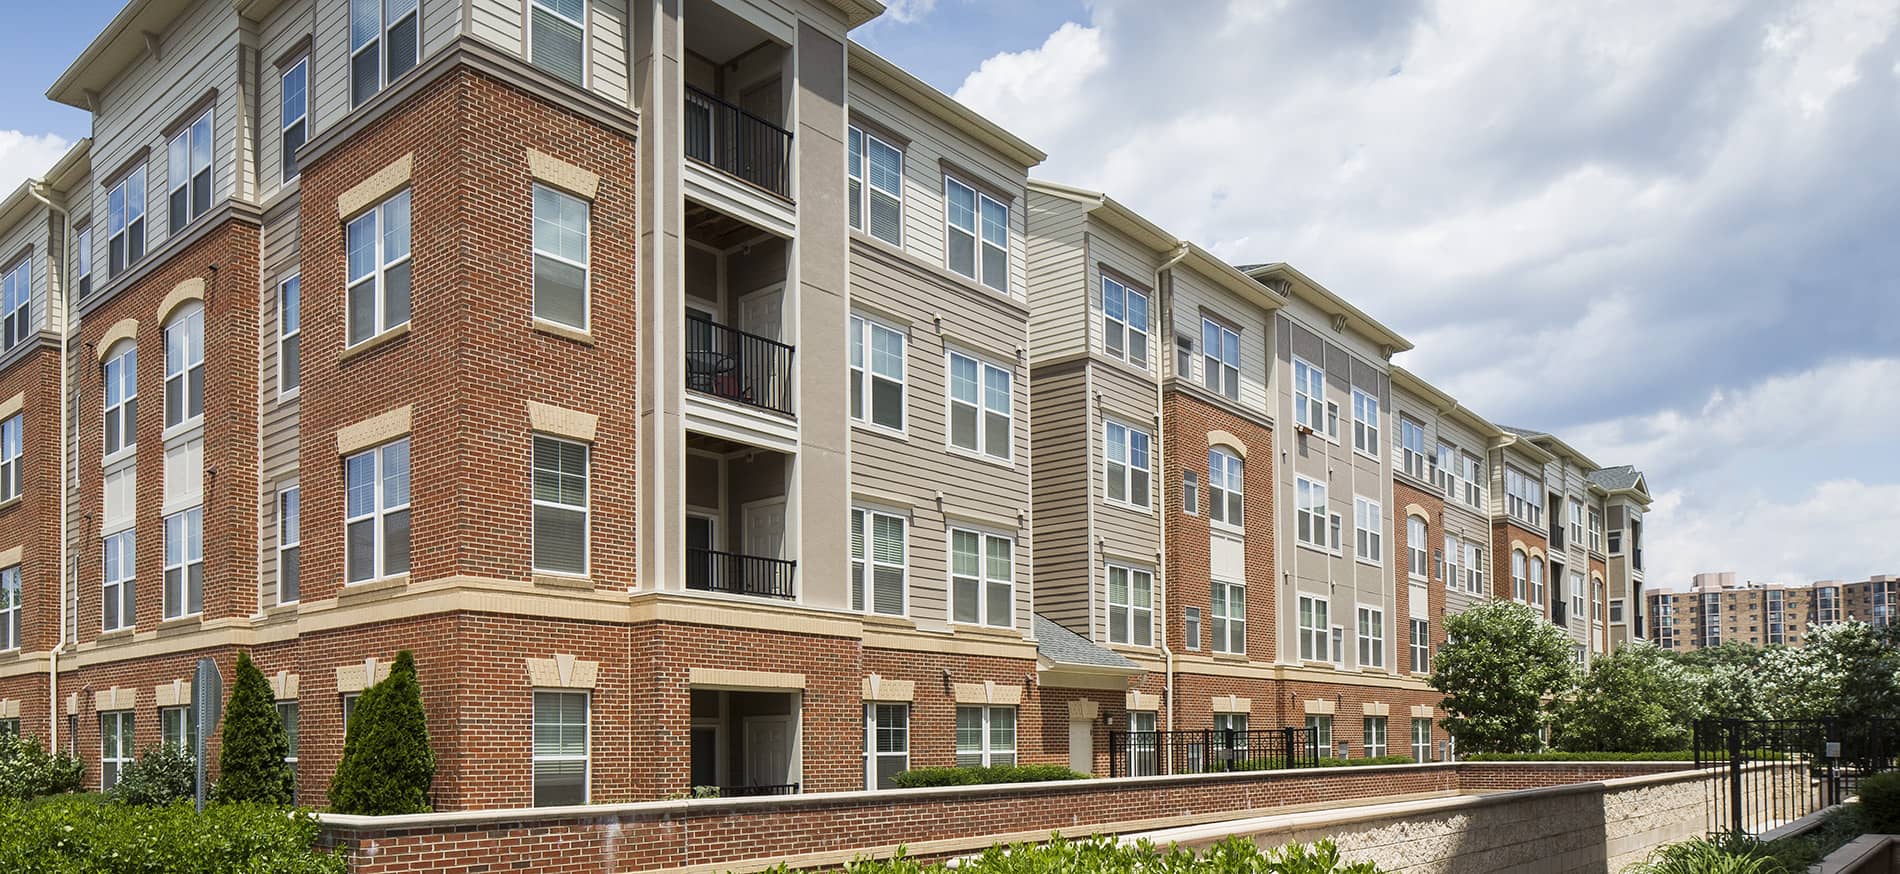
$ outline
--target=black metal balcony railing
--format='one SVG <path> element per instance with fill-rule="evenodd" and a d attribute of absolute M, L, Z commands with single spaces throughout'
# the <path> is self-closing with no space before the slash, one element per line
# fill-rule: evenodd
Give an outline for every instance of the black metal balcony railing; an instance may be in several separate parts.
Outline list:
<path fill-rule="evenodd" d="M 796 562 L 734 553 L 689 548 L 686 555 L 687 569 L 687 589 L 791 600 L 795 598 L 794 581 Z"/>
<path fill-rule="evenodd" d="M 1560 524 L 1553 524 L 1548 533 L 1551 548 L 1555 550 L 1561 550 L 1566 548 L 1566 529 Z"/>
<path fill-rule="evenodd" d="M 777 125 L 713 95 L 688 85 L 685 89 L 684 140 L 685 155 L 783 198 L 790 199 L 790 174 L 792 134 Z"/>
<path fill-rule="evenodd" d="M 1561 627 L 1567 626 L 1567 608 L 1566 604 L 1560 601 L 1552 602 L 1551 609 L 1551 620 L 1554 625 Z"/>
<path fill-rule="evenodd" d="M 686 325 L 685 362 L 686 384 L 688 389 L 788 416 L 793 415 L 791 381 L 794 347 L 689 314 Z"/>
<path fill-rule="evenodd" d="M 1632 560 L 1633 568 L 1639 571 L 1643 569 L 1642 547 L 1635 547 L 1632 551 L 1633 555 Z"/>
<path fill-rule="evenodd" d="M 1110 776 L 1147 776 L 1283 769 L 1315 766 L 1320 756 L 1315 737 L 1309 729 L 1288 727 L 1280 729 L 1242 730 L 1216 729 L 1165 731 L 1110 731 Z"/>

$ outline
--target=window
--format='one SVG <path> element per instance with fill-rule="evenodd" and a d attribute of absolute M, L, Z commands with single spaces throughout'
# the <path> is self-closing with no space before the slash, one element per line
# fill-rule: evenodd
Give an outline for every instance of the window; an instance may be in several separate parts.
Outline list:
<path fill-rule="evenodd" d="M 1382 560 L 1382 509 L 1379 503 L 1362 497 L 1355 497 L 1355 556 L 1361 560 L 1376 562 Z"/>
<path fill-rule="evenodd" d="M 1242 713 L 1213 713 L 1212 718 L 1212 729 L 1219 733 L 1233 732 L 1238 735 L 1232 739 L 1232 748 L 1239 749 L 1246 748 L 1248 738 L 1244 735 L 1248 729 L 1248 714 Z"/>
<path fill-rule="evenodd" d="M 1330 513 L 1329 518 L 1329 524 L 1330 550 L 1336 554 L 1341 552 L 1342 546 L 1343 516 L 1338 513 Z"/>
<path fill-rule="evenodd" d="M 33 328 L 32 283 L 31 257 L 22 259 L 0 279 L 0 301 L 4 302 L 0 307 L 4 312 L 4 343 L 0 348 L 11 349 L 25 341 Z"/>
<path fill-rule="evenodd" d="M 114 278 L 142 258 L 145 252 L 146 242 L 145 216 L 147 195 L 145 166 L 142 164 L 132 170 L 109 191 L 107 215 L 108 235 L 108 273 Z"/>
<path fill-rule="evenodd" d="M 1609 602 L 1609 621 L 1613 623 L 1621 623 L 1625 620 L 1623 618 L 1624 599 L 1614 599 Z"/>
<path fill-rule="evenodd" d="M 1195 355 L 1195 342 L 1193 338 L 1185 334 L 1177 334 L 1175 343 L 1177 354 L 1175 369 L 1175 377 L 1185 380 L 1192 378 Z"/>
<path fill-rule="evenodd" d="M 1215 448 L 1209 451 L 1209 519 L 1237 528 L 1244 527 L 1243 502 L 1243 472 L 1241 459 L 1227 449 Z"/>
<path fill-rule="evenodd" d="M 0 570 L 0 651 L 23 649 L 22 637 L 23 631 L 22 612 L 21 567 L 16 565 Z"/>
<path fill-rule="evenodd" d="M 1592 621 L 1600 626 L 1604 620 L 1604 582 L 1599 579 L 1592 579 L 1592 586 L 1591 609 L 1590 609 Z M 1772 600 L 1772 605 L 1779 613 L 1779 600 Z"/>
<path fill-rule="evenodd" d="M 589 325 L 589 262 L 591 209 L 588 201 L 536 183 L 533 191 L 534 317 L 583 330 Z"/>
<path fill-rule="evenodd" d="M 908 770 L 908 704 L 866 704 L 865 735 L 865 771 L 867 789 L 895 789 L 894 776 Z"/>
<path fill-rule="evenodd" d="M 1581 622 L 1585 615 L 1585 582 L 1583 574 L 1578 572 L 1570 572 L 1569 577 L 1569 585 L 1572 602 L 1570 615 Z"/>
<path fill-rule="evenodd" d="M 852 566 L 851 597 L 853 610 L 900 616 L 905 613 L 906 534 L 905 519 L 898 515 L 854 507 L 851 513 L 851 550 Z M 867 600 L 867 578 L 870 591 Z"/>
<path fill-rule="evenodd" d="M 949 441 L 951 446 L 1008 462 L 1012 453 L 1012 375 L 1010 371 L 955 351 L 948 351 L 946 355 L 949 381 Z"/>
<path fill-rule="evenodd" d="M 202 506 L 172 514 L 165 519 L 164 618 L 171 619 L 202 612 L 203 579 Z"/>
<path fill-rule="evenodd" d="M 1582 543 L 1584 538 L 1583 503 L 1578 498 L 1569 498 L 1567 502 L 1567 521 L 1572 544 Z"/>
<path fill-rule="evenodd" d="M 1354 437 L 1354 447 L 1356 451 L 1375 456 L 1379 455 L 1381 443 L 1379 435 L 1380 421 L 1379 400 L 1375 397 L 1355 388 L 1352 394 Z"/>
<path fill-rule="evenodd" d="M 947 265 L 950 270 L 1000 292 L 1008 293 L 1009 205 L 984 194 L 953 178 L 945 177 Z"/>
<path fill-rule="evenodd" d="M 1183 471 L 1182 489 L 1183 501 L 1183 512 L 1189 515 L 1196 515 L 1199 510 L 1199 478 L 1195 471 Z"/>
<path fill-rule="evenodd" d="M 1315 431 L 1326 432 L 1325 377 L 1324 371 L 1296 357 L 1293 362 L 1294 415 L 1296 424 Z"/>
<path fill-rule="evenodd" d="M 533 566 L 535 570 L 570 575 L 584 575 L 588 572 L 589 522 L 589 451 L 585 444 L 536 435 L 532 446 L 533 486 Z"/>
<path fill-rule="evenodd" d="M 0 423 L 0 501 L 11 500 L 20 496 L 22 492 L 23 413 L 13 416 Z"/>
<path fill-rule="evenodd" d="M 1202 612 L 1199 607 L 1185 607 L 1184 612 L 1184 635 L 1186 642 L 1186 650 L 1197 651 L 1201 649 L 1201 634 Z"/>
<path fill-rule="evenodd" d="M 1105 424 L 1107 495 L 1108 501 L 1146 509 L 1149 503 L 1149 480 L 1150 464 L 1149 453 L 1150 435 L 1143 431 L 1108 420 Z"/>
<path fill-rule="evenodd" d="M 295 779 L 297 775 L 299 755 L 299 706 L 296 700 L 276 702 L 275 708 L 287 736 L 288 745 L 285 763 L 289 766 L 293 779 L 293 797 L 295 793 Z"/>
<path fill-rule="evenodd" d="M 1508 513 L 1534 527 L 1541 526 L 1542 505 L 1540 495 L 1541 486 L 1539 481 L 1513 467 L 1506 466 L 1505 475 Z"/>
<path fill-rule="evenodd" d="M 1474 594 L 1482 594 L 1485 590 L 1485 570 L 1483 562 L 1483 548 L 1472 542 L 1465 542 L 1464 547 L 1464 568 L 1467 579 L 1467 591 Z"/>
<path fill-rule="evenodd" d="M 1412 745 L 1412 756 L 1416 762 L 1423 763 L 1431 761 L 1432 744 L 1431 737 L 1432 720 L 1428 718 L 1412 718 L 1411 723 Z"/>
<path fill-rule="evenodd" d="M 92 246 L 92 228 L 86 225 L 75 232 L 74 250 L 72 254 L 72 269 L 76 294 L 74 300 L 83 300 L 90 296 L 92 285 L 92 261 L 93 257 Z"/>
<path fill-rule="evenodd" d="M 905 371 L 906 336 L 898 330 L 855 314 L 850 319 L 851 334 L 849 356 L 851 419 L 900 432 L 904 429 L 906 384 Z"/>
<path fill-rule="evenodd" d="M 1425 619 L 1410 619 L 1410 671 L 1415 674 L 1426 674 L 1430 672 L 1429 655 L 1429 622 Z"/>
<path fill-rule="evenodd" d="M 1485 486 L 1483 461 L 1479 457 L 1466 453 L 1460 453 L 1460 459 L 1464 501 L 1468 507 L 1484 510 L 1484 490 Z"/>
<path fill-rule="evenodd" d="M 1428 478 L 1429 460 L 1425 453 L 1425 432 L 1421 424 L 1409 418 L 1400 417 L 1400 452 L 1401 468 L 1407 475 L 1423 480 Z"/>
<path fill-rule="evenodd" d="M 170 139 L 168 154 L 168 232 L 174 236 L 189 223 L 209 211 L 212 198 L 212 110 L 207 111 Z"/>
<path fill-rule="evenodd" d="M 1156 714 L 1151 711 L 1130 711 L 1128 715 L 1129 741 L 1129 776 L 1153 776 L 1159 772 L 1158 736 L 1156 732 Z"/>
<path fill-rule="evenodd" d="M 409 321 L 411 302 L 411 192 L 405 190 L 350 221 L 347 227 L 348 268 L 347 315 L 348 328 L 347 345 L 355 345 Z"/>
<path fill-rule="evenodd" d="M 530 0 L 529 36 L 530 62 L 564 80 L 578 86 L 583 84 L 586 53 L 584 49 L 587 17 L 586 0 Z"/>
<path fill-rule="evenodd" d="M 123 769 L 131 764 L 135 757 L 134 736 L 134 721 L 132 711 L 113 711 L 100 713 L 100 727 L 102 751 L 101 760 L 101 790 L 109 790 L 116 786 Z"/>
<path fill-rule="evenodd" d="M 1519 601 L 1525 601 L 1528 596 L 1526 557 L 1525 553 L 1520 550 L 1513 550 L 1511 557 L 1512 588 L 1513 598 Z"/>
<path fill-rule="evenodd" d="M 1101 278 L 1104 344 L 1104 354 L 1108 357 L 1145 369 L 1148 346 L 1148 297 L 1141 291 L 1126 285 L 1104 273 Z"/>
<path fill-rule="evenodd" d="M 1408 569 L 1411 576 L 1419 580 L 1427 580 L 1430 569 L 1429 564 L 1427 523 L 1422 517 L 1407 515 L 1407 537 Z"/>
<path fill-rule="evenodd" d="M 403 438 L 351 456 L 346 461 L 346 583 L 353 583 L 407 573 L 410 565 L 410 440 Z"/>
<path fill-rule="evenodd" d="M 1383 610 L 1359 606 L 1357 610 L 1359 655 L 1358 666 L 1363 667 L 1384 667 L 1384 635 Z"/>
<path fill-rule="evenodd" d="M 1449 589 L 1456 590 L 1462 586 L 1460 565 L 1459 564 L 1461 545 L 1457 538 L 1447 534 L 1443 539 L 1442 550 L 1439 569 L 1441 578 Z"/>
<path fill-rule="evenodd" d="M 282 181 L 286 183 L 299 176 L 298 152 L 308 138 L 308 59 L 307 56 L 285 69 L 280 76 L 281 88 L 281 135 Z"/>
<path fill-rule="evenodd" d="M 1210 584 L 1212 614 L 1213 651 L 1240 655 L 1246 652 L 1246 587 L 1240 582 L 1214 580 Z"/>
<path fill-rule="evenodd" d="M 952 528 L 950 532 L 952 621 L 1001 627 L 1013 627 L 1013 539 L 1004 536 Z"/>
<path fill-rule="evenodd" d="M 1387 729 L 1388 718 L 1383 716 L 1368 716 L 1363 718 L 1363 746 L 1365 758 L 1375 758 L 1384 756 L 1388 754 Z"/>
<path fill-rule="evenodd" d="M 1841 618 L 1841 590 L 1836 587 L 1822 587 L 1814 589 L 1815 595 L 1816 611 L 1819 623 L 1824 625 L 1838 623 Z"/>
<path fill-rule="evenodd" d="M 1108 582 L 1108 618 L 1110 642 L 1143 646 L 1152 646 L 1152 573 L 1147 570 L 1112 563 L 1107 566 Z"/>
<path fill-rule="evenodd" d="M 161 727 L 161 745 L 189 754 L 195 754 L 198 731 L 198 726 L 194 707 L 189 706 L 159 707 Z"/>
<path fill-rule="evenodd" d="M 1621 530 L 1613 530 L 1608 532 L 1607 537 L 1608 550 L 1610 554 L 1617 555 L 1622 553 L 1621 543 L 1622 545 Z"/>
<path fill-rule="evenodd" d="M 1296 480 L 1296 537 L 1299 542 L 1323 549 L 1328 549 L 1337 543 L 1329 544 L 1325 523 L 1327 515 L 1327 486 L 1323 483 L 1298 476 Z"/>
<path fill-rule="evenodd" d="M 1240 382 L 1240 357 L 1238 333 L 1211 319 L 1204 318 L 1202 339 L 1203 355 L 1203 380 L 1208 389 L 1233 400 L 1239 400 Z"/>
<path fill-rule="evenodd" d="M 1431 481 L 1435 488 L 1449 500 L 1457 497 L 1457 489 L 1456 450 L 1449 444 L 1441 442 L 1436 445 L 1436 453 L 1432 462 Z"/>
<path fill-rule="evenodd" d="M 133 627 L 136 621 L 134 576 L 135 566 L 135 530 L 128 529 L 103 536 L 102 631 L 110 631 Z"/>
<path fill-rule="evenodd" d="M 1602 546 L 1604 526 L 1604 521 L 1602 511 L 1592 507 L 1588 512 L 1588 549 L 1593 552 L 1603 552 Z"/>
<path fill-rule="evenodd" d="M 418 0 L 351 0 L 351 94 L 353 107 L 361 104 L 417 65 L 421 51 Z"/>
<path fill-rule="evenodd" d="M 300 487 L 294 484 L 280 489 L 278 496 L 278 598 L 280 605 L 295 602 L 300 599 Z"/>
<path fill-rule="evenodd" d="M 1330 757 L 1332 753 L 1332 715 L 1307 715 L 1306 720 L 1306 727 L 1310 741 L 1318 757 Z"/>
<path fill-rule="evenodd" d="M 868 213 L 868 232 L 874 237 L 894 245 L 902 245 L 902 197 L 903 155 L 900 150 L 874 135 L 853 126 L 848 129 L 848 215 L 851 228 L 867 230 L 866 218 Z"/>
<path fill-rule="evenodd" d="M 1301 594 L 1298 598 L 1299 622 L 1298 634 L 1299 642 L 1299 656 L 1301 660 L 1323 662 L 1332 660 L 1329 650 L 1329 605 L 1326 599 Z"/>
<path fill-rule="evenodd" d="M 174 316 L 165 329 L 166 368 L 165 373 L 165 426 L 168 431 L 202 421 L 204 400 L 204 309 L 201 304 L 193 303 L 185 306 Z"/>
<path fill-rule="evenodd" d="M 958 707 L 956 713 L 956 766 L 963 767 L 1013 765 L 1016 761 L 1016 709 L 1012 707 Z"/>
<path fill-rule="evenodd" d="M 535 807 L 586 804 L 588 797 L 589 742 L 589 696 L 587 692 L 535 691 L 533 695 L 532 734 L 533 738 L 532 759 L 533 776 L 532 803 Z"/>
<path fill-rule="evenodd" d="M 280 283 L 278 293 L 279 316 L 278 357 L 278 392 L 280 399 L 296 394 L 300 385 L 301 338 L 300 291 L 300 275 L 292 275 Z"/>
<path fill-rule="evenodd" d="M 105 406 L 103 415 L 104 455 L 109 459 L 121 451 L 135 448 L 136 434 L 137 383 L 136 373 L 137 351 L 132 342 L 124 340 L 118 347 L 119 351 L 110 354 L 103 367 L 103 393 Z"/>
<path fill-rule="evenodd" d="M 341 716 L 346 740 L 348 729 L 355 707 L 362 693 L 346 693 L 341 695 Z"/>
<path fill-rule="evenodd" d="M 1534 556 L 1530 558 L 1529 571 L 1529 577 L 1531 597 L 1531 603 L 1541 606 L 1545 603 L 1544 572 L 1544 563 L 1541 558 Z"/>

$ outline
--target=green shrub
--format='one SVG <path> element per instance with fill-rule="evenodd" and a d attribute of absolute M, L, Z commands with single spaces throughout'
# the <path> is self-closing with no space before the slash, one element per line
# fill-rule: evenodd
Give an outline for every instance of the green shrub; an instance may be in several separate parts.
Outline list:
<path fill-rule="evenodd" d="M 368 689 L 358 700 L 346 730 L 343 756 L 329 790 L 330 809 L 339 813 L 370 815 L 397 815 L 429 811 L 428 795 L 436 768 L 412 652 L 404 649 L 397 657 L 389 677 Z"/>
<path fill-rule="evenodd" d="M 0 800 L 27 800 L 43 796 L 78 791 L 83 779 L 83 764 L 75 757 L 62 753 L 49 753 L 37 737 L 0 734 Z"/>
<path fill-rule="evenodd" d="M 341 856 L 312 850 L 319 828 L 311 814 L 249 804 L 211 805 L 201 815 L 188 804 L 146 807 L 113 804 L 96 795 L 66 795 L 31 805 L 0 801 L 0 870 L 16 874 L 224 874 L 228 872 L 271 872 L 275 874 L 344 874 L 347 864 Z"/>
<path fill-rule="evenodd" d="M 1321 758 L 1316 761 L 1316 767 L 1344 767 L 1394 765 L 1406 765 L 1417 764 L 1411 756 L 1397 755 L 1382 756 L 1366 758 Z"/>
<path fill-rule="evenodd" d="M 1479 762 L 1615 762 L 1638 761 L 1693 761 L 1694 751 L 1677 750 L 1673 751 L 1634 752 L 1564 752 L 1554 751 L 1539 753 L 1483 753 L 1460 757 L 1462 761 Z"/>
<path fill-rule="evenodd" d="M 1714 839 L 1703 838 L 1666 845 L 1655 850 L 1646 861 L 1626 870 L 1626 874 L 1789 874 L 1782 864 L 1772 856 L 1761 842 L 1742 834 Z"/>
<path fill-rule="evenodd" d="M 293 775 L 286 759 L 289 753 L 289 741 L 268 680 L 244 652 L 237 659 L 235 683 L 222 722 L 219 773 L 216 796 L 220 801 L 247 801 L 287 807 L 292 801 Z"/>
<path fill-rule="evenodd" d="M 1900 772 L 1889 772 L 1867 778 L 1860 783 L 1858 791 L 1861 806 L 1868 828 L 1875 834 L 1900 834 Z"/>
<path fill-rule="evenodd" d="M 195 760 L 189 752 L 173 746 L 161 744 L 147 749 L 139 758 L 121 771 L 118 782 L 108 794 L 115 800 L 130 805 L 160 806 L 195 797 Z"/>
<path fill-rule="evenodd" d="M 1006 783 L 1020 783 L 1086 779 L 1089 775 L 1079 773 L 1058 765 L 1006 765 L 981 767 L 939 767 L 915 769 L 899 773 L 891 779 L 898 788 L 936 787 Z"/>
<path fill-rule="evenodd" d="M 1790 873 L 1804 872 L 1856 838 L 1870 831 L 1861 805 L 1848 805 L 1825 814 L 1818 826 L 1799 835 L 1775 840 L 1764 845 L 1765 851 L 1774 858 Z"/>
<path fill-rule="evenodd" d="M 1058 836 L 1043 844 L 997 845 L 951 869 L 942 863 L 924 864 L 902 857 L 886 860 L 857 860 L 844 867 L 846 874 L 997 874 L 1070 874 L 1074 872 L 1163 872 L 1177 874 L 1382 874 L 1370 863 L 1342 863 L 1337 847 L 1328 839 L 1311 845 L 1293 844 L 1265 851 L 1249 840 L 1232 836 L 1196 855 L 1193 851 L 1173 846 L 1163 850 L 1146 841 L 1124 844 L 1109 836 L 1073 841 Z M 785 874 L 788 870 L 783 864 L 773 872 Z"/>

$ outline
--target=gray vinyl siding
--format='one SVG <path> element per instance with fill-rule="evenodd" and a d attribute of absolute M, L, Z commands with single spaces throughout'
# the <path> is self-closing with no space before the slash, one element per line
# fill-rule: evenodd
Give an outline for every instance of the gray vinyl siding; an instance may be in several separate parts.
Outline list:
<path fill-rule="evenodd" d="M 585 86 L 617 104 L 627 104 L 630 99 L 627 42 L 631 28 L 627 0 L 587 0 Z M 471 0 L 469 13 L 470 35 L 525 60 L 530 56 L 525 22 L 529 0 Z"/>
<path fill-rule="evenodd" d="M 1101 300 L 1103 266 L 1120 275 L 1120 281 L 1133 286 L 1147 295 L 1149 300 L 1149 315 L 1146 372 L 1116 360 L 1111 366 L 1123 367 L 1131 372 L 1144 373 L 1149 380 L 1159 367 L 1161 321 L 1154 282 L 1160 255 L 1130 240 L 1124 235 L 1097 222 L 1091 222 L 1085 237 L 1085 253 L 1089 273 L 1087 333 L 1090 352 L 1100 356 L 1104 347 L 1104 336 Z"/>
<path fill-rule="evenodd" d="M 298 272 L 300 230 L 298 211 L 291 207 L 262 230 L 263 255 L 259 286 L 259 351 L 260 473 L 259 488 L 260 604 L 266 607 L 278 604 L 278 514 L 276 500 L 279 487 L 297 480 L 299 459 L 299 397 L 279 398 L 279 371 L 278 336 L 280 317 L 279 283 Z"/>
<path fill-rule="evenodd" d="M 1072 200 L 1034 191 L 1029 192 L 1028 290 L 1031 308 L 1029 332 L 1032 362 L 1076 356 L 1087 351 L 1088 291 L 1089 274 L 1085 266 L 1086 207 Z"/>
<path fill-rule="evenodd" d="M 1080 634 L 1091 637 L 1091 529 L 1092 483 L 1089 473 L 1095 451 L 1087 408 L 1089 395 L 1087 366 L 1079 361 L 1036 370 L 1032 377 L 1032 394 L 1036 405 L 1033 423 L 1034 471 L 1035 576 L 1036 611 Z"/>
<path fill-rule="evenodd" d="M 349 72 L 350 38 L 348 17 L 349 5 L 345 0 L 314 0 L 317 4 L 310 84 L 313 117 L 312 138 L 348 115 L 351 110 Z M 446 48 L 461 32 L 464 0 L 420 0 L 422 47 L 418 67 L 426 65 L 430 57 Z M 274 62 L 275 57 L 265 57 L 265 63 Z"/>
<path fill-rule="evenodd" d="M 257 167 L 259 200 L 267 199 L 284 185 L 282 152 L 283 104 L 282 74 L 296 61 L 279 68 L 276 62 L 301 41 L 315 34 L 316 0 L 291 0 L 272 14 L 260 28 L 257 92 L 259 96 L 258 162 Z M 316 108 L 318 83 L 315 58 L 306 53 L 306 99 L 308 106 L 306 140 L 315 136 L 326 119 L 319 118 Z"/>
<path fill-rule="evenodd" d="M 1270 314 L 1252 302 L 1240 300 L 1195 271 L 1177 267 L 1170 270 L 1173 336 L 1163 336 L 1166 353 L 1161 364 L 1168 375 L 1205 386 L 1202 334 L 1204 312 L 1238 331 L 1240 338 L 1240 381 L 1239 404 L 1247 410 L 1262 414 L 1268 411 L 1268 335 Z M 1193 339 L 1194 359 L 1188 373 L 1176 373 L 1178 353 L 1174 337 L 1183 335 Z"/>
<path fill-rule="evenodd" d="M 31 310 L 32 324 L 39 328 L 58 330 L 62 312 L 52 271 L 60 261 L 51 254 L 48 247 L 56 238 L 52 222 L 57 220 L 51 211 L 41 205 L 28 209 L 23 219 L 0 235 L 0 271 L 14 270 L 23 258 L 30 262 Z"/>

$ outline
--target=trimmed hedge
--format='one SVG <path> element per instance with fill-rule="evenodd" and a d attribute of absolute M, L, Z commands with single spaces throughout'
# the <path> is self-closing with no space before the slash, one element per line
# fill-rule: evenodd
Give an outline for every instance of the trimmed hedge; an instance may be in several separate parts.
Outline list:
<path fill-rule="evenodd" d="M 1559 752 L 1529 753 L 1483 753 L 1460 757 L 1462 761 L 1475 762 L 1617 762 L 1640 761 L 1694 761 L 1694 751 L 1678 751 L 1634 752 Z"/>
<path fill-rule="evenodd" d="M 1265 851 L 1250 840 L 1232 836 L 1198 853 L 1174 845 L 1163 850 L 1147 841 L 1125 845 L 1111 836 L 1069 841 L 1057 835 L 1045 844 L 994 845 L 976 858 L 961 860 L 954 869 L 940 862 L 924 864 L 900 855 L 890 860 L 857 860 L 844 867 L 845 874 L 1070 874 L 1074 872 L 1148 872 L 1174 874 L 1385 874 L 1371 863 L 1342 863 L 1335 843 L 1325 839 L 1311 845 L 1291 844 Z M 767 874 L 789 874 L 790 870 L 782 863 Z"/>
<path fill-rule="evenodd" d="M 1864 779 L 1859 785 L 1858 794 L 1867 824 L 1873 833 L 1886 834 L 1900 833 L 1900 772 L 1888 772 Z"/>
<path fill-rule="evenodd" d="M 1015 765 L 1009 766 L 966 767 L 938 767 L 915 769 L 899 773 L 891 779 L 898 788 L 936 787 L 1011 783 L 1022 783 L 1088 779 L 1089 775 L 1079 773 L 1058 765 Z"/>
<path fill-rule="evenodd" d="M 150 807 L 115 804 L 98 795 L 65 795 L 27 804 L 0 801 L 0 870 L 14 874 L 226 874 L 230 872 L 272 872 L 276 874 L 344 874 L 348 869 L 343 856 L 312 850 L 319 828 L 313 815 L 250 804 L 213 804 L 201 815 L 189 804 Z"/>

